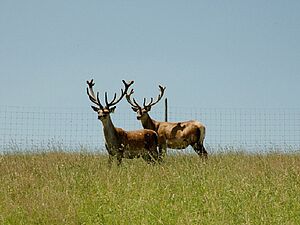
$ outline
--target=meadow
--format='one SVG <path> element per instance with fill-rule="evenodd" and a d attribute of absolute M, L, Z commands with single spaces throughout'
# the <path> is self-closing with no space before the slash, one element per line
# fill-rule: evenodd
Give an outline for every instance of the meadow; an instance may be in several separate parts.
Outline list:
<path fill-rule="evenodd" d="M 0 224 L 173 224 L 300 224 L 300 153 L 283 153 L 251 154 L 235 152 L 211 154 L 205 162 L 193 154 L 187 155 L 168 155 L 163 164 L 149 165 L 140 159 L 124 161 L 121 167 L 114 165 L 109 169 L 107 163 L 107 155 L 85 153 L 43 152 L 45 153 L 7 154 L 0 155 Z"/>

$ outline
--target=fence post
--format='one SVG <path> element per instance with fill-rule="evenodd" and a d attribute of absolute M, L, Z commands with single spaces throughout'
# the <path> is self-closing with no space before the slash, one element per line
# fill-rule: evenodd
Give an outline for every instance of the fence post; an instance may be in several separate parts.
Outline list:
<path fill-rule="evenodd" d="M 169 121 L 168 120 L 168 102 L 166 97 L 165 99 L 165 122 Z"/>

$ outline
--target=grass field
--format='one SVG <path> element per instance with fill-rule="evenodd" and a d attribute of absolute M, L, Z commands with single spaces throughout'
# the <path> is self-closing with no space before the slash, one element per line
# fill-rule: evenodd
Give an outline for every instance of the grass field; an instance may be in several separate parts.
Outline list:
<path fill-rule="evenodd" d="M 0 224 L 269 224 L 300 224 L 300 154 L 279 154 L 273 153 L 261 155 L 236 153 L 217 154 L 210 156 L 206 162 L 201 161 L 196 155 L 167 156 L 164 163 L 159 165 L 147 165 L 143 160 L 125 160 L 122 166 L 118 167 L 114 164 L 111 169 L 107 168 L 107 155 L 95 155 L 84 153 L 67 153 L 55 152 L 36 154 L 8 154 L 0 155 Z"/>

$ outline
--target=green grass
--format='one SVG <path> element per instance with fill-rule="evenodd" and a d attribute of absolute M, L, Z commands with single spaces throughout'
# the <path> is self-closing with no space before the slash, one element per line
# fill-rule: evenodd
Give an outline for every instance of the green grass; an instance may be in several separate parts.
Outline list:
<path fill-rule="evenodd" d="M 164 163 L 159 165 L 148 165 L 142 160 L 125 160 L 121 167 L 113 166 L 110 170 L 107 165 L 107 156 L 82 153 L 58 153 L 26 154 L 12 154 L 0 155 L 0 224 L 300 224 L 300 154 L 275 154 L 256 155 L 237 153 L 218 154 L 210 156 L 206 162 L 201 161 L 196 155 L 180 156 L 167 156 Z"/>

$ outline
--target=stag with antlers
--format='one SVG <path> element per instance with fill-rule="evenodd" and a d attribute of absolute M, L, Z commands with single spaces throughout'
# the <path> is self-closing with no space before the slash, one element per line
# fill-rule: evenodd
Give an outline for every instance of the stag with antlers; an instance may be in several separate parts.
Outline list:
<path fill-rule="evenodd" d="M 128 102 L 132 107 L 133 111 L 137 112 L 137 119 L 141 121 L 143 128 L 153 130 L 157 132 L 158 136 L 159 148 L 159 152 L 160 158 L 164 156 L 167 148 L 176 149 L 184 149 L 190 145 L 191 145 L 197 154 L 201 157 L 207 158 L 207 152 L 203 144 L 205 136 L 205 126 L 199 122 L 195 120 L 186 121 L 182 122 L 162 122 L 154 120 L 150 117 L 149 112 L 153 106 L 159 102 L 164 94 L 165 88 L 159 85 L 160 93 L 155 101 L 152 97 L 149 103 L 146 103 L 146 97 L 144 99 L 142 108 L 133 97 L 131 100 L 131 95 L 135 92 L 131 89 L 130 93 L 125 95 Z"/>
<path fill-rule="evenodd" d="M 135 82 L 133 81 L 128 82 L 122 81 L 126 89 L 121 89 L 121 95 L 117 100 L 117 94 L 115 93 L 113 98 L 110 102 L 108 99 L 107 92 L 105 92 L 105 101 L 106 105 L 104 106 L 100 103 L 99 96 L 99 92 L 97 92 L 97 98 L 93 90 L 94 83 L 92 78 L 92 80 L 87 82 L 88 86 L 87 91 L 89 98 L 96 106 L 92 106 L 93 110 L 98 113 L 98 119 L 102 122 L 105 139 L 105 145 L 107 150 L 109 154 L 109 164 L 110 166 L 114 158 L 116 158 L 119 166 L 123 158 L 127 158 L 130 159 L 134 158 L 141 157 L 148 162 L 153 162 L 157 161 L 158 157 L 158 138 L 157 133 L 149 129 L 145 129 L 133 131 L 126 131 L 120 128 L 116 128 L 113 123 L 109 114 L 113 113 L 116 107 L 115 105 L 125 96 L 127 92 L 129 87 Z"/>

